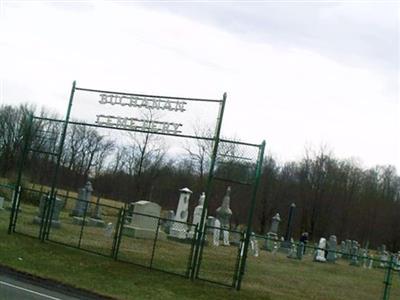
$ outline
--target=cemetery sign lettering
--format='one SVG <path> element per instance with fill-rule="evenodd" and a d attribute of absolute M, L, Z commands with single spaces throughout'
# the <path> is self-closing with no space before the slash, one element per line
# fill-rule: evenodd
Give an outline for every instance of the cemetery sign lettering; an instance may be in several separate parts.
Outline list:
<path fill-rule="evenodd" d="M 104 94 L 100 94 L 99 104 L 107 104 L 125 106 L 142 108 L 171 111 L 182 112 L 186 111 L 185 106 L 187 102 L 180 100 L 173 100 L 166 98 L 156 98 L 143 96 L 133 95 L 125 96 L 127 95 Z"/>
<path fill-rule="evenodd" d="M 162 133 L 177 134 L 183 132 L 178 129 L 182 126 L 182 124 L 171 122 L 167 122 L 151 120 L 147 120 L 134 118 L 124 117 L 108 115 L 96 115 L 97 118 L 95 122 L 96 124 L 101 125 L 118 128 L 125 129 L 130 129 L 142 131 L 149 131 L 157 133 Z"/>
<path fill-rule="evenodd" d="M 167 97 L 154 97 L 142 95 L 123 95 L 103 93 L 99 94 L 100 98 L 98 102 L 103 105 L 124 106 L 142 109 L 143 108 L 150 110 L 162 110 L 172 112 L 182 112 L 186 111 L 185 105 L 188 103 L 179 99 L 171 99 Z M 183 132 L 179 129 L 184 125 L 174 122 L 160 121 L 136 118 L 110 115 L 97 114 L 95 123 L 101 126 L 107 126 L 116 128 L 142 131 L 167 134 L 178 134 Z"/>

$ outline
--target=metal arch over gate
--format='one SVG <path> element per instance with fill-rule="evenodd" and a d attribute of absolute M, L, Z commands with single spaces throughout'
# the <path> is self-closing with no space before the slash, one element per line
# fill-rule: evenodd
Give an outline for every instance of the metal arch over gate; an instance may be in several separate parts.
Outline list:
<path fill-rule="evenodd" d="M 206 140 L 212 142 L 212 150 L 206 187 L 205 198 L 201 218 L 195 234 L 186 276 L 192 279 L 201 279 L 229 286 L 239 290 L 245 271 L 246 262 L 252 229 L 252 225 L 257 189 L 259 184 L 264 154 L 265 142 L 259 144 L 253 144 L 226 140 L 220 138 L 222 124 L 227 96 L 225 92 L 221 100 L 148 95 L 90 89 L 77 87 L 74 80 L 69 100 L 66 115 L 64 120 L 39 117 L 31 115 L 24 131 L 24 141 L 23 152 L 19 161 L 17 178 L 13 198 L 8 231 L 9 234 L 16 232 L 22 192 L 22 177 L 28 154 L 31 151 L 49 155 L 55 158 L 55 165 L 50 188 L 40 221 L 40 227 L 37 236 L 41 241 L 51 240 L 50 235 L 52 220 L 57 194 L 57 185 L 62 154 L 69 124 L 100 128 L 135 132 L 194 139 Z M 232 284 L 227 284 L 214 280 L 210 280 L 199 275 L 202 265 L 207 227 L 206 221 L 212 187 L 215 180 L 245 184 L 251 186 L 250 208 L 248 214 L 246 229 L 242 236 L 235 262 L 235 267 L 232 273 Z M 115 115 L 100 113 L 95 116 L 95 122 L 83 122 L 71 121 L 71 114 L 75 95 L 77 91 L 100 95 L 97 103 L 110 107 L 143 108 L 151 111 L 156 110 L 167 112 L 185 112 L 189 102 L 212 103 L 219 105 L 213 137 L 191 135 L 183 132 L 183 124 L 179 122 L 154 120 L 150 121 L 129 115 Z M 244 181 L 233 179 L 228 176 L 218 176 L 216 172 L 218 163 L 224 161 L 218 151 L 220 143 L 229 143 L 243 147 L 251 147 L 257 150 L 256 158 L 250 165 L 252 172 L 251 177 Z M 53 152 L 44 152 L 30 147 L 32 128 L 35 121 L 58 122 L 62 127 L 58 145 L 54 147 Z M 112 257 L 117 258 L 122 231 L 122 226 L 126 213 L 126 206 L 118 215 L 118 227 L 115 231 L 112 253 Z M 234 156 L 233 160 L 239 160 L 244 158 Z"/>

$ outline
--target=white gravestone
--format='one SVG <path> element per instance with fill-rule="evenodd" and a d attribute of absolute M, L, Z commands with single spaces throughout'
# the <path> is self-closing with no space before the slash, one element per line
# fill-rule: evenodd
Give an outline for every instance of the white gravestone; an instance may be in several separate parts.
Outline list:
<path fill-rule="evenodd" d="M 188 217 L 188 212 L 190 195 L 193 194 L 191 190 L 187 188 L 184 188 L 180 189 L 180 195 L 178 205 L 174 219 L 174 221 L 171 227 L 170 232 L 170 236 L 174 238 L 182 239 L 186 239 L 187 237 L 187 231 L 188 229 L 186 224 Z M 184 223 L 179 223 L 182 222 Z"/>
<path fill-rule="evenodd" d="M 223 245 L 225 246 L 229 246 L 230 244 L 229 235 L 229 231 L 225 230 L 223 230 Z"/>
<path fill-rule="evenodd" d="M 71 211 L 71 216 L 79 218 L 74 220 L 74 222 L 78 224 L 82 223 L 80 217 L 81 219 L 84 215 L 86 211 L 87 214 L 90 209 L 91 193 L 92 195 L 93 189 L 92 185 L 90 181 L 88 181 L 85 186 L 84 188 L 79 189 L 78 194 L 78 198 L 75 203 L 75 206 L 72 212 Z"/>
<path fill-rule="evenodd" d="M 230 223 L 230 219 L 232 215 L 232 212 L 230 208 L 230 198 L 231 188 L 229 185 L 226 191 L 226 192 L 221 205 L 216 211 L 216 215 L 219 220 L 220 221 L 223 235 L 223 245 L 228 246 L 230 245 L 229 240 L 229 235 Z"/>
<path fill-rule="evenodd" d="M 158 226 L 158 224 L 161 212 L 161 206 L 156 203 L 148 201 L 143 200 L 132 203 L 133 207 L 133 211 L 130 224 L 128 225 L 124 225 L 123 234 L 129 236 L 137 238 L 150 239 L 154 239 L 158 228 L 158 239 L 165 239 L 165 235 L 160 229 L 161 226 Z"/>
<path fill-rule="evenodd" d="M 364 249 L 360 252 L 362 252 L 362 264 L 363 268 L 367 268 L 368 258 L 368 251 L 365 249 Z"/>
<path fill-rule="evenodd" d="M 110 221 L 105 227 L 104 232 L 106 237 L 111 237 L 113 235 L 114 227 L 112 223 Z"/>
<path fill-rule="evenodd" d="M 326 240 L 325 238 L 321 238 L 319 242 L 318 247 L 319 248 L 316 252 L 315 259 L 313 260 L 320 262 L 326 262 L 325 254 L 326 244 Z"/>
<path fill-rule="evenodd" d="M 279 249 L 279 247 L 278 242 L 274 242 L 273 244 L 272 253 L 275 254 L 276 254 Z"/>
<path fill-rule="evenodd" d="M 274 249 L 274 245 L 278 240 L 278 227 L 281 220 L 280 217 L 279 213 L 277 213 L 272 219 L 271 226 L 269 231 L 267 234 L 264 246 L 264 249 L 268 251 L 272 251 Z"/>
<path fill-rule="evenodd" d="M 220 232 L 221 224 L 219 220 L 215 218 L 214 220 L 213 227 L 213 245 L 215 246 L 219 246 L 220 234 Z"/>
<path fill-rule="evenodd" d="M 374 255 L 371 255 L 371 257 L 369 259 L 368 265 L 368 269 L 372 269 L 373 267 L 374 259 Z"/>
<path fill-rule="evenodd" d="M 259 251 L 257 238 L 255 236 L 254 231 L 251 235 L 250 240 L 250 244 L 251 252 L 254 257 L 258 257 L 259 255 Z"/>
<path fill-rule="evenodd" d="M 291 242 L 289 252 L 287 257 L 290 258 L 297 259 L 297 248 L 296 244 Z"/>
<path fill-rule="evenodd" d="M 194 212 L 192 225 L 197 225 L 199 226 L 201 220 L 201 216 L 203 211 L 203 207 L 205 198 L 205 193 L 203 192 L 200 197 L 198 205 L 196 206 Z M 194 231 L 195 227 L 196 226 L 193 226 L 188 234 L 189 238 L 193 238 L 193 237 L 195 233 Z M 206 213 L 205 216 L 207 215 Z"/>

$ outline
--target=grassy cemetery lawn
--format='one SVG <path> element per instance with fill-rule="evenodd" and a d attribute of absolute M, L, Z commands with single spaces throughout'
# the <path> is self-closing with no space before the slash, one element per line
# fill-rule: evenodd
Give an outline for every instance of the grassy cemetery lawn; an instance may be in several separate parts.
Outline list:
<path fill-rule="evenodd" d="M 384 272 L 381 268 L 371 269 L 349 266 L 347 261 L 340 261 L 336 264 L 313 263 L 310 254 L 301 261 L 286 258 L 284 254 L 273 254 L 260 250 L 260 257 L 249 256 L 246 275 L 240 292 L 200 281 L 191 282 L 187 279 L 100 256 L 49 242 L 43 243 L 35 239 L 16 234 L 7 236 L 6 230 L 8 223 L 9 211 L 4 210 L 0 212 L 0 264 L 43 277 L 57 280 L 78 287 L 91 290 L 120 299 L 297 299 L 382 299 Z M 209 246 L 204 249 L 202 267 L 199 277 L 231 283 L 237 252 L 237 247 L 217 247 Z M 155 249 L 153 267 L 184 274 L 191 245 L 164 240 L 159 240 Z M 148 265 L 154 241 L 122 238 L 119 256 L 121 260 Z M 83 248 L 108 255 L 112 245 L 112 238 L 104 236 L 104 228 L 86 227 L 81 237 Z M 52 229 L 51 239 L 73 245 L 79 242 L 80 226 L 73 224 L 65 209 L 60 215 L 61 229 Z M 31 223 L 38 208 L 24 203 L 16 231 L 36 236 L 39 226 Z M 391 299 L 400 299 L 400 274 L 394 274 Z M 106 222 L 116 222 L 116 214 L 111 210 L 105 216 Z"/>

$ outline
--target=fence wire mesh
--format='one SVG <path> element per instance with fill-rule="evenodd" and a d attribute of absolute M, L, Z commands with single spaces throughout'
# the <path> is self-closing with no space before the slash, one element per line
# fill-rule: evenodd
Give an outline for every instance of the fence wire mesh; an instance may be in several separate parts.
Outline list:
<path fill-rule="evenodd" d="M 189 276 L 195 236 L 197 231 L 197 226 L 193 224 L 185 222 L 180 222 L 172 219 L 162 218 L 151 215 L 134 212 L 130 212 L 123 218 L 118 251 L 117 260 L 124 261 L 158 270 L 183 276 Z M 191 238 L 186 238 L 191 231 L 193 235 Z"/>
<path fill-rule="evenodd" d="M 396 255 L 379 253 L 373 250 L 365 251 L 361 249 L 341 248 L 341 246 L 320 248 L 317 244 L 297 242 L 285 242 L 277 238 L 269 238 L 265 236 L 255 235 L 251 238 L 258 244 L 259 250 L 250 255 L 247 262 L 246 279 L 244 283 L 244 288 L 250 288 L 254 286 L 264 289 L 272 298 L 283 296 L 273 291 L 285 290 L 285 299 L 308 299 L 312 296 L 316 299 L 383 299 L 389 299 L 384 297 L 384 291 L 387 284 L 392 287 L 390 291 L 390 299 L 398 299 L 400 295 L 399 284 L 399 261 L 395 260 Z M 392 271 L 391 281 L 385 284 L 388 270 Z M 394 258 L 390 264 L 390 257 Z M 309 286 L 312 279 L 313 285 Z"/>
<path fill-rule="evenodd" d="M 239 262 L 241 257 L 244 238 L 244 233 L 239 231 L 222 228 L 219 226 L 206 225 L 205 228 L 206 234 L 203 240 L 204 247 L 201 253 L 201 263 L 197 278 L 203 280 L 221 284 L 231 287 L 235 287 L 235 283 L 238 275 Z"/>
<path fill-rule="evenodd" d="M 5 182 L 0 182 L 0 230 L 7 231 L 10 219 L 10 215 L 12 204 L 12 199 L 14 191 L 14 186 Z"/>
<path fill-rule="evenodd" d="M 120 216 L 120 208 L 111 206 L 93 201 L 88 202 L 81 198 L 58 194 L 54 207 L 53 218 L 56 213 L 59 224 L 52 222 L 48 238 L 51 241 L 60 243 L 88 251 L 107 256 L 113 256 L 114 242 L 118 220 Z"/>
<path fill-rule="evenodd" d="M 280 296 L 274 294 L 274 286 L 284 287 L 288 299 L 306 299 L 311 293 L 318 299 L 397 299 L 400 295 L 400 258 L 398 254 L 359 250 L 353 251 L 351 247 L 319 248 L 317 244 L 294 242 L 289 242 L 286 248 L 280 239 L 257 235 L 253 235 L 250 240 L 249 252 L 243 288 L 265 287 L 265 291 L 273 296 Z M 79 198 L 62 191 L 57 193 L 57 198 L 61 201 L 59 214 L 53 214 L 53 220 L 49 236 L 50 241 L 59 243 L 95 253 L 112 257 L 119 249 L 117 260 L 124 261 L 183 276 L 189 277 L 194 243 L 193 239 L 179 240 L 179 232 L 191 233 L 195 237 L 198 230 L 194 224 L 132 212 L 126 209 L 124 218 L 121 208 L 98 203 L 95 196 L 89 205 L 81 206 Z M 208 224 L 205 228 L 206 233 L 202 255 L 202 262 L 197 278 L 229 286 L 233 286 L 234 279 L 237 274 L 245 232 L 241 230 L 222 229 Z M 20 205 L 16 232 L 35 237 L 39 235 L 41 210 L 48 197 L 47 187 L 35 186 L 20 189 Z M 0 225 L 6 230 L 10 211 L 12 196 L 15 189 L 13 185 L 1 184 L 0 189 L 0 197 L 4 198 L 3 206 L 4 210 L 0 211 Z M 146 226 L 153 230 L 146 234 L 135 232 L 135 225 Z M 92 218 L 100 215 L 105 224 L 89 223 Z M 71 215 L 77 207 L 84 207 L 81 217 Z M 309 280 L 304 280 L 305 276 L 313 279 L 314 283 L 310 292 Z M 334 263 L 318 262 L 318 258 L 324 260 L 334 259 Z M 224 238 L 229 241 L 229 246 L 224 246 Z M 123 230 L 118 234 L 119 226 Z"/>

